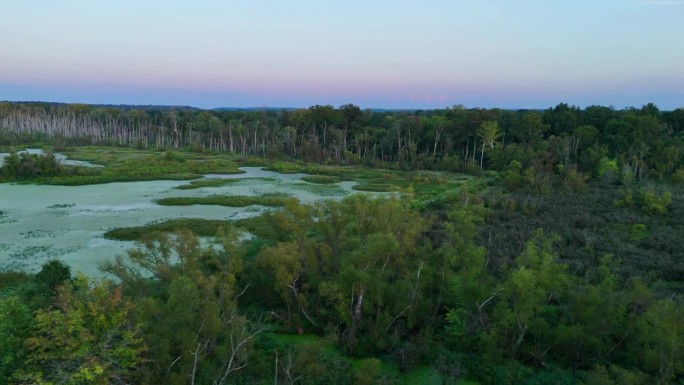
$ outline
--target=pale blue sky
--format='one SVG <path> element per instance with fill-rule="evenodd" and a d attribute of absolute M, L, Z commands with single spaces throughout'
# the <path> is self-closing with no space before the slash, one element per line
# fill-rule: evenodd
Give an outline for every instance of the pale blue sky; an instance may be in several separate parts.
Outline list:
<path fill-rule="evenodd" d="M 306 107 L 313 104 L 341 104 L 350 102 L 366 107 L 395 108 L 441 108 L 459 103 L 471 107 L 544 108 L 563 102 L 584 106 L 593 104 L 612 105 L 620 108 L 654 102 L 664 109 L 684 107 L 684 0 L 429 0 L 360 1 L 260 0 L 243 1 L 193 0 L 83 0 L 7 1 L 2 4 L 0 15 L 0 100 L 31 100 L 123 104 L 172 104 L 202 107 L 239 106 Z"/>

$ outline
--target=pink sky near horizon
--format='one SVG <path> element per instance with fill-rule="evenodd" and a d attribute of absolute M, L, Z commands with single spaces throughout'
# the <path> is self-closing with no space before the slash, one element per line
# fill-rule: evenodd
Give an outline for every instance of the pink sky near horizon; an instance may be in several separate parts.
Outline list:
<path fill-rule="evenodd" d="M 40 0 L 6 4 L 0 19 L 0 53 L 0 100 L 33 100 L 117 104 L 187 104 L 207 108 L 227 106 L 262 106 L 305 107 L 309 104 L 339 104 L 351 102 L 369 108 L 441 108 L 459 103 L 470 107 L 545 108 L 563 101 L 579 105 L 602 104 L 623 107 L 653 102 L 665 109 L 684 107 L 684 2 L 640 0 L 580 0 L 570 3 L 535 0 L 485 0 L 474 2 L 464 0 L 380 1 L 370 4 L 355 0 L 344 3 L 322 3 L 309 0 L 277 1 L 161 0 L 107 2 L 103 0 Z"/>

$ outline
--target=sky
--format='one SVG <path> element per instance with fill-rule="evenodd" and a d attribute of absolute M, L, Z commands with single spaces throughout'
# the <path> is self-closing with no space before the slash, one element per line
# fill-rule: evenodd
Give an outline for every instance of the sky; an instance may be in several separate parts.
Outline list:
<path fill-rule="evenodd" d="M 653 102 L 664 110 L 684 107 L 684 0 L 351 0 L 339 1 L 307 0 L 3 0 L 0 15 L 0 100 L 66 102 L 70 103 L 187 105 L 203 108 L 230 107 L 306 107 L 317 104 L 355 104 L 365 108 L 443 108 L 459 104 L 472 108 L 548 108 L 562 102 L 583 107 L 596 104 L 624 108 Z"/>

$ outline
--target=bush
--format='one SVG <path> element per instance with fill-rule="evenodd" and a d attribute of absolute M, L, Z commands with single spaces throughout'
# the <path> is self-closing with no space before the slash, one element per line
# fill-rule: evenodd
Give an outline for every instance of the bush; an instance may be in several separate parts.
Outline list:
<path fill-rule="evenodd" d="M 0 175 L 8 179 L 29 179 L 41 177 L 59 176 L 62 172 L 62 168 L 56 158 L 52 153 L 40 154 L 31 154 L 24 152 L 19 154 L 12 152 L 9 156 L 5 158 L 3 167 L 0 170 Z"/>
<path fill-rule="evenodd" d="M 679 184 L 684 184 L 684 167 L 679 167 L 681 168 L 677 169 L 675 173 L 673 174 L 671 179 L 672 183 Z"/>
<path fill-rule="evenodd" d="M 70 267 L 57 260 L 52 260 L 43 264 L 40 272 L 35 275 L 35 279 L 38 284 L 46 287 L 53 291 L 60 285 L 66 281 L 71 279 Z"/>

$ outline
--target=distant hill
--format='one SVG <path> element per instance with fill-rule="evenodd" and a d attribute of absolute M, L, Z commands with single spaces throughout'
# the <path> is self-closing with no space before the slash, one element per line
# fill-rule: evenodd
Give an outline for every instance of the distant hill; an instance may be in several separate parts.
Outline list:
<path fill-rule="evenodd" d="M 168 110 L 189 111 L 243 111 L 247 112 L 254 111 L 292 111 L 300 109 L 308 109 L 310 106 L 294 107 L 229 107 L 203 108 L 184 105 L 155 105 L 149 104 L 145 105 L 129 104 L 100 104 L 78 103 L 49 102 L 45 101 L 0 101 L 0 103 L 8 103 L 54 107 L 74 105 L 83 105 L 95 108 L 112 108 L 124 110 L 133 110 L 140 109 L 170 111 Z M 365 111 L 371 111 L 377 113 L 393 113 L 402 112 L 409 113 L 433 111 L 441 109 L 419 108 L 364 108 L 360 108 Z M 501 109 L 508 111 L 525 111 L 544 112 L 543 108 L 535 109 Z M 665 109 L 660 112 L 668 112 Z M 473 108 L 477 110 L 482 108 Z"/>
<path fill-rule="evenodd" d="M 210 109 L 216 111 L 277 111 L 286 110 L 290 111 L 300 109 L 296 107 L 221 107 L 217 108 Z"/>
<path fill-rule="evenodd" d="M 213 108 L 212 110 L 217 111 L 280 111 L 284 110 L 291 111 L 301 109 L 306 109 L 309 107 L 221 107 L 217 108 Z M 369 110 L 380 113 L 385 112 L 412 112 L 419 111 L 422 109 L 401 109 L 403 108 L 395 109 L 371 108 L 362 108 L 362 110 Z"/>

